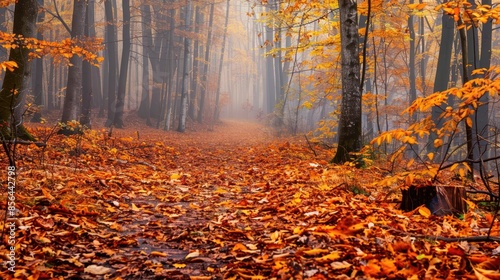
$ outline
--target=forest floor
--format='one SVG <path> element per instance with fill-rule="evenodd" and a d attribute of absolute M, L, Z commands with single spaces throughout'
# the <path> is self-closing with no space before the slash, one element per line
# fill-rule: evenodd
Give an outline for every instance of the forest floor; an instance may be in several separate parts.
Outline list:
<path fill-rule="evenodd" d="M 493 216 L 483 209 L 476 208 L 459 217 L 430 215 L 425 211 L 402 212 L 396 208 L 401 198 L 398 186 L 387 188 L 377 186 L 376 182 L 388 174 L 381 162 L 362 169 L 327 164 L 334 152 L 317 145 L 310 146 L 304 137 L 274 138 L 268 129 L 256 123 L 225 121 L 210 132 L 206 127 L 198 125 L 184 133 L 162 131 L 146 127 L 139 122 L 130 121 L 126 129 L 114 129 L 110 136 L 107 129 L 98 128 L 80 136 L 65 137 L 51 134 L 48 127 L 30 127 L 31 131 L 43 140 L 50 135 L 46 147 L 18 146 L 15 197 L 18 209 L 15 227 L 5 226 L 0 255 L 7 261 L 10 252 L 9 233 L 14 230 L 15 273 L 8 270 L 9 264 L 3 267 L 0 278 L 39 279 L 308 279 L 369 279 L 378 278 L 401 279 L 499 279 L 500 249 L 498 242 L 476 242 L 452 238 L 485 236 Z M 7 160 L 3 154 L 0 170 L 4 170 L 2 185 L 7 185 Z M 2 193 L 0 206 L 6 210 L 7 197 Z M 495 223 L 491 235 L 498 237 L 500 228 Z"/>

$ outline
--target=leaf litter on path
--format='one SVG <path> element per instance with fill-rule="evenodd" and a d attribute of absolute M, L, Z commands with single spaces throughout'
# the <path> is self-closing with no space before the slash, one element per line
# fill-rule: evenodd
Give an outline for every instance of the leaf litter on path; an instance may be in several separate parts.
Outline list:
<path fill-rule="evenodd" d="M 92 131 L 83 136 L 54 136 L 45 149 L 20 146 L 19 155 L 16 248 L 16 275 L 4 268 L 0 275 L 2 279 L 16 278 L 47 279 L 63 278 L 98 279 L 322 279 L 372 278 L 408 279 L 461 278 L 494 279 L 498 274 L 498 259 L 493 254 L 499 245 L 494 243 L 446 242 L 434 240 L 437 235 L 456 237 L 482 234 L 480 230 L 487 225 L 483 214 L 474 212 L 465 215 L 463 221 L 453 217 L 434 217 L 424 207 L 410 215 L 397 210 L 396 204 L 386 200 L 386 190 L 372 186 L 383 175 L 378 168 L 357 169 L 347 166 L 335 166 L 327 164 L 333 153 L 316 146 L 316 158 L 306 142 L 298 137 L 273 139 L 257 124 L 227 121 L 213 132 L 195 131 L 184 134 L 145 129 L 138 133 L 135 129 L 116 130 L 110 138 L 104 129 Z M 355 194 L 353 185 L 364 189 L 365 193 Z M 8 253 L 5 236 L 2 257 Z M 426 235 L 431 238 L 414 238 L 412 234 Z M 5 210 L 5 196 L 1 203 Z"/>

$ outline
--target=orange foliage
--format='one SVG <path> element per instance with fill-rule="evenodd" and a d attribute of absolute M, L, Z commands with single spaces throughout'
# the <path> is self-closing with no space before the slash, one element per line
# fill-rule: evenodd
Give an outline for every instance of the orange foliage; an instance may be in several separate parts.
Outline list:
<path fill-rule="evenodd" d="M 98 51 L 103 50 L 102 39 L 98 38 L 72 39 L 68 38 L 58 42 L 53 42 L 34 39 L 36 38 L 25 38 L 21 36 L 10 33 L 0 32 L 0 45 L 7 49 L 21 47 L 21 45 L 33 51 L 29 53 L 30 58 L 39 58 L 46 55 L 50 55 L 55 58 L 55 62 L 59 62 L 64 61 L 68 63 L 70 58 L 74 55 L 77 55 L 90 62 L 92 65 L 97 66 L 102 62 L 104 58 L 97 55 Z"/>
<path fill-rule="evenodd" d="M 315 145 L 316 157 L 304 140 L 295 138 L 273 141 L 258 124 L 227 122 L 211 133 L 199 126 L 196 131 L 183 134 L 155 130 L 132 125 L 126 130 L 114 131 L 111 136 L 104 130 L 87 131 L 84 135 L 53 136 L 44 149 L 23 146 L 18 148 L 22 159 L 18 162 L 16 198 L 18 210 L 15 241 L 16 275 L 4 269 L 0 274 L 1 279 L 11 279 L 17 276 L 36 278 L 122 278 L 145 279 L 177 277 L 199 279 L 217 278 L 236 279 L 304 278 L 311 279 L 329 279 L 336 275 L 345 278 L 408 278 L 418 273 L 430 278 L 457 278 L 482 273 L 489 276 L 495 261 L 488 253 L 497 247 L 495 243 L 471 244 L 464 242 L 439 243 L 432 239 L 436 235 L 455 237 L 474 235 L 492 218 L 475 211 L 465 215 L 463 220 L 447 217 L 433 217 L 424 209 L 403 216 L 380 186 L 369 186 L 386 174 L 379 167 L 355 168 L 348 166 L 332 166 L 327 164 L 332 152 Z M 35 127 L 30 131 L 44 138 L 50 129 Z M 9 249 L 3 244 L 0 249 L 4 257 Z M 429 238 L 412 238 L 413 234 L 425 234 Z M 500 227 L 495 225 L 492 234 L 500 234 Z M 470 259 L 471 266 L 456 265 Z M 3 196 L 0 202 L 5 207 L 6 200 Z M 5 161 L 0 168 L 6 170 Z"/>

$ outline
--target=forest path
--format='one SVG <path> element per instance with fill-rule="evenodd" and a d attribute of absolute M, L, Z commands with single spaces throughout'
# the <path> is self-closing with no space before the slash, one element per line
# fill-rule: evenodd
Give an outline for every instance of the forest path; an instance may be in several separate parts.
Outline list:
<path fill-rule="evenodd" d="M 463 243 L 440 243 L 426 237 L 412 241 L 410 234 L 458 236 L 477 235 L 476 228 L 485 226 L 485 218 L 473 213 L 462 220 L 443 217 L 428 217 L 417 212 L 404 214 L 394 208 L 389 190 L 373 183 L 387 175 L 379 167 L 359 169 L 347 165 L 337 166 L 327 164 L 333 153 L 318 146 L 311 148 L 303 137 L 274 139 L 260 124 L 226 120 L 212 131 L 200 125 L 184 133 L 161 131 L 130 122 L 126 129 L 116 129 L 109 135 L 108 130 L 99 127 L 85 134 L 68 137 L 54 134 L 44 149 L 27 146 L 18 147 L 18 158 L 16 199 L 19 212 L 16 226 L 16 265 L 24 276 L 34 275 L 39 279 L 56 277 L 82 279 L 294 279 L 373 278 L 406 278 L 428 272 L 431 278 L 454 278 L 458 275 L 473 275 L 472 268 L 456 265 L 473 259 L 454 260 L 459 252 L 464 257 Z M 491 252 L 497 244 L 470 245 L 468 251 L 480 256 L 474 262 L 494 262 L 486 252 Z M 51 132 L 46 128 L 31 128 L 35 135 Z M 11 279 L 12 274 L 6 270 L 0 272 L 0 279 Z M 5 246 L 0 248 L 5 257 L 9 251 Z M 499 236 L 500 228 L 494 227 L 493 234 Z M 0 197 L 4 208 L 8 197 Z"/>

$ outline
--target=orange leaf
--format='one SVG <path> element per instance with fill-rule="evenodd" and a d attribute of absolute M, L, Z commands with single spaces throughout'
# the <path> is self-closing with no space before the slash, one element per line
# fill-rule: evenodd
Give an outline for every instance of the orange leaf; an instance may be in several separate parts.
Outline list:
<path fill-rule="evenodd" d="M 236 243 L 232 250 L 233 251 L 240 251 L 247 250 L 247 248 L 244 244 L 240 243 Z"/>
<path fill-rule="evenodd" d="M 165 257 L 167 256 L 167 253 L 165 253 L 157 251 L 152 251 L 150 254 L 150 256 L 154 256 Z"/>

